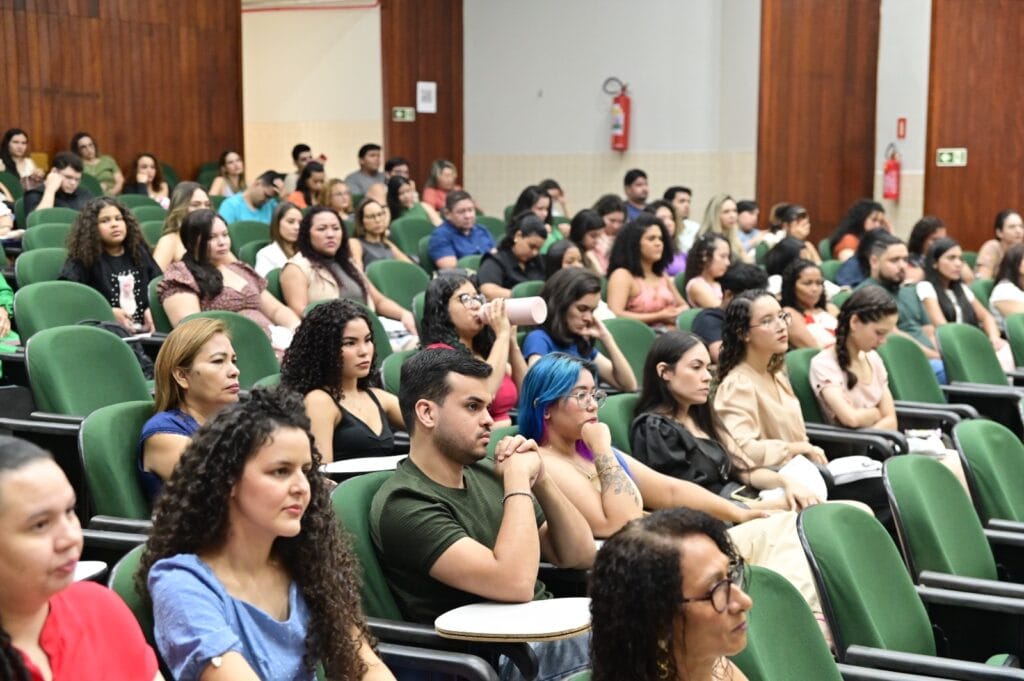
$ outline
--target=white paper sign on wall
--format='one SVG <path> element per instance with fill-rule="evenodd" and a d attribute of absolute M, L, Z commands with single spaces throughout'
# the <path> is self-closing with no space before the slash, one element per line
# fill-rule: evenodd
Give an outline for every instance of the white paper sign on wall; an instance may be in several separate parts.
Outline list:
<path fill-rule="evenodd" d="M 419 113 L 437 113 L 437 83 L 430 81 L 418 81 L 416 90 L 416 111 Z"/>

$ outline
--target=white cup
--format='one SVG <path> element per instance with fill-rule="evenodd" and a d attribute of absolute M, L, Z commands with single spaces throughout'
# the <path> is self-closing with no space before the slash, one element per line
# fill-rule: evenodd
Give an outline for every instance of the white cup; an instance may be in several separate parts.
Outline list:
<path fill-rule="evenodd" d="M 537 295 L 533 297 L 515 298 L 505 299 L 505 312 L 511 324 L 517 326 L 528 326 L 541 325 L 547 318 L 547 306 L 545 300 Z M 490 302 L 481 306 L 477 314 L 482 321 L 486 323 L 489 321 L 492 304 Z"/>

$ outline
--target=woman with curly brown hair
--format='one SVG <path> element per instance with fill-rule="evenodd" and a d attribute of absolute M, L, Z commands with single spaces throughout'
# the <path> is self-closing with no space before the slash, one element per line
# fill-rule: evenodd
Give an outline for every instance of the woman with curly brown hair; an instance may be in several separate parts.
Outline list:
<path fill-rule="evenodd" d="M 747 640 L 747 614 L 754 602 L 744 591 L 744 564 L 727 535 L 724 523 L 698 511 L 675 507 L 633 520 L 607 541 L 597 556 L 590 579 L 593 681 L 629 681 L 706 679 L 744 681 L 748 678 L 727 658 L 744 650 Z"/>
<path fill-rule="evenodd" d="M 148 283 L 161 273 L 144 240 L 137 221 L 129 209 L 114 198 L 102 197 L 89 201 L 76 218 L 67 241 L 68 258 L 58 278 L 81 283 L 98 290 L 112 306 L 115 317 L 121 325 L 131 332 L 154 330 L 148 299 Z"/>
<path fill-rule="evenodd" d="M 394 446 L 393 428 L 403 429 L 404 423 L 397 397 L 380 388 L 377 380 L 376 343 L 388 341 L 375 339 L 367 312 L 350 300 L 334 300 L 315 307 L 299 327 L 283 361 L 281 375 L 282 384 L 303 395 L 317 447 L 325 461 L 351 458 L 390 455 Z"/>
<path fill-rule="evenodd" d="M 157 506 L 152 530 L 135 580 L 139 593 L 152 600 L 155 638 L 160 653 L 176 679 L 313 679 L 317 665 L 322 664 L 328 679 L 394 680 L 370 646 L 372 642 L 361 610 L 357 560 L 348 548 L 332 510 L 325 478 L 318 471 L 320 460 L 299 395 L 284 389 L 254 391 L 201 428 L 178 464 Z"/>

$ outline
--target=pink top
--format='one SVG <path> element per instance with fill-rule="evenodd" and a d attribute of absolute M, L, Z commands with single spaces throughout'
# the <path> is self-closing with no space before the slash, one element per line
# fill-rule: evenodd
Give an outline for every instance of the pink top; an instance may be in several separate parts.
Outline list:
<path fill-rule="evenodd" d="M 447 191 L 434 187 L 425 187 L 420 201 L 433 207 L 439 211 L 444 209 L 447 196 Z"/>
<path fill-rule="evenodd" d="M 846 376 L 839 365 L 834 347 L 820 352 L 812 359 L 810 366 L 810 381 L 823 415 L 831 425 L 840 425 L 834 413 L 822 398 L 822 391 L 828 386 L 837 386 L 843 389 L 847 402 L 853 407 L 858 409 L 878 407 L 888 389 L 887 372 L 881 359 L 877 352 L 871 351 L 866 354 L 872 375 L 870 382 L 859 381 L 853 389 L 848 389 Z"/>
<path fill-rule="evenodd" d="M 164 274 L 164 278 L 158 285 L 159 298 L 162 303 L 170 296 L 180 293 L 192 293 L 198 297 L 201 311 L 218 310 L 237 312 L 257 323 L 269 335 L 270 319 L 260 310 L 260 298 L 267 285 L 266 280 L 261 277 L 246 263 L 239 261 L 231 263 L 227 266 L 244 279 L 246 283 L 240 291 L 225 285 L 215 298 L 203 298 L 193 276 L 181 260 L 169 266 Z"/>
<path fill-rule="evenodd" d="M 490 414 L 495 421 L 503 421 L 511 418 L 509 412 L 516 406 L 518 399 L 518 388 L 507 371 L 488 408 Z M 445 343 L 434 343 L 427 346 L 426 350 L 439 348 L 448 349 L 456 349 Z"/>
<path fill-rule="evenodd" d="M 649 284 L 641 277 L 633 277 L 640 290 L 638 294 L 628 299 L 626 309 L 631 312 L 642 313 L 651 313 L 658 312 L 675 304 L 675 296 L 672 290 L 674 284 L 668 276 L 662 275 L 658 284 Z"/>
<path fill-rule="evenodd" d="M 699 276 L 691 279 L 685 284 L 686 302 L 692 307 L 697 307 L 692 298 L 692 288 L 699 286 L 703 286 L 711 291 L 717 300 L 717 306 L 721 304 L 723 293 L 721 285 L 718 281 L 708 284 L 706 280 Z"/>

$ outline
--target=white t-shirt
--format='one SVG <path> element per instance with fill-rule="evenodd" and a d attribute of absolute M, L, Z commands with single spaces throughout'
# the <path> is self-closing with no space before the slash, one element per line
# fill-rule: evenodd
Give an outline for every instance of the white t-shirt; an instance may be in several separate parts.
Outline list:
<path fill-rule="evenodd" d="M 269 272 L 275 269 L 283 268 L 288 261 L 288 257 L 277 242 L 272 243 L 260 249 L 257 253 L 254 270 L 261 276 L 265 278 Z"/>
<path fill-rule="evenodd" d="M 1024 292 L 1019 287 L 1009 280 L 1003 280 L 995 285 L 989 298 L 989 306 L 990 310 L 1000 327 L 1004 329 L 1004 319 L 1002 315 L 996 307 L 995 303 L 1000 302 L 1017 302 L 1024 303 Z"/>
<path fill-rule="evenodd" d="M 932 283 L 928 281 L 921 281 L 916 284 L 916 293 L 921 301 L 932 299 L 937 300 L 937 293 Z M 952 303 L 955 310 L 955 322 L 962 323 L 963 319 L 963 315 L 955 294 L 951 289 L 946 288 L 945 293 L 947 297 Z M 969 303 L 973 304 L 975 297 L 971 289 L 967 286 L 962 286 L 965 297 Z"/>

